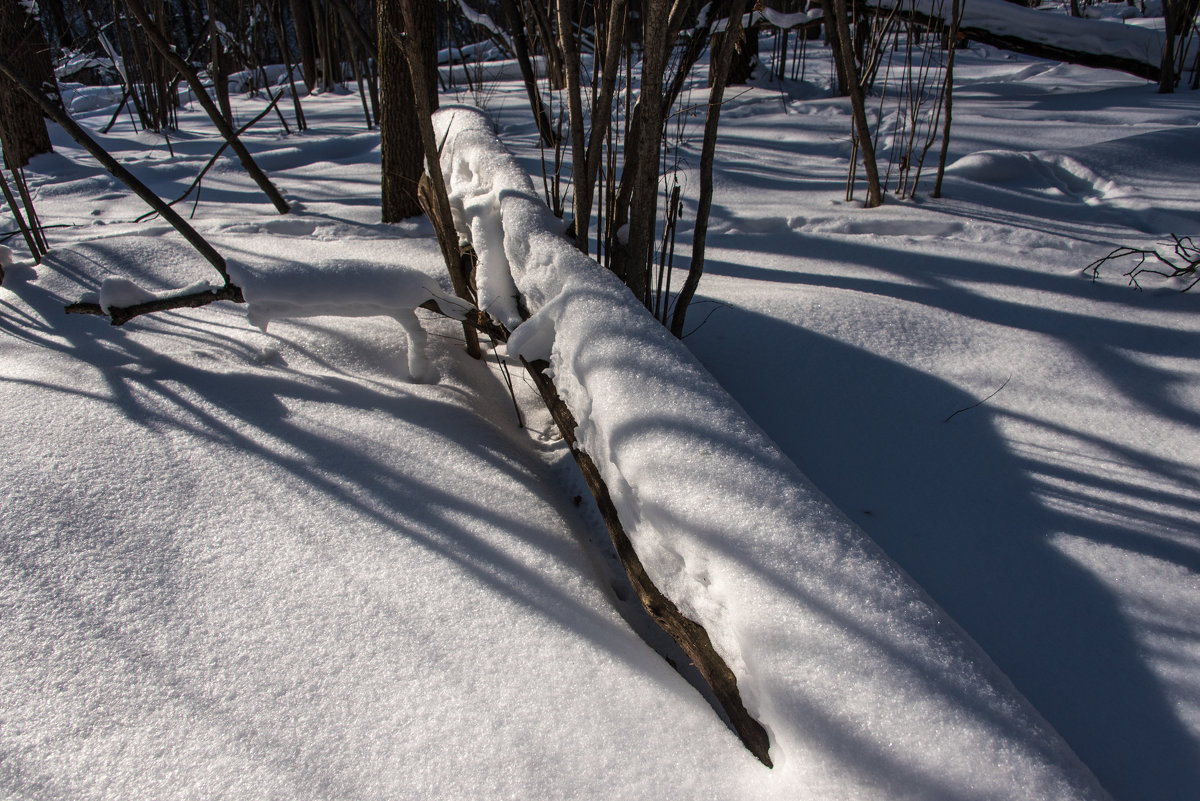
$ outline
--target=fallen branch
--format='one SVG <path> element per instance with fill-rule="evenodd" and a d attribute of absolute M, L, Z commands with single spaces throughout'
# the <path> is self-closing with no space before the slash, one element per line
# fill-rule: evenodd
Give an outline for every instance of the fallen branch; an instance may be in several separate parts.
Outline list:
<path fill-rule="evenodd" d="M 140 315 L 183 308 L 197 308 L 222 300 L 245 303 L 241 288 L 231 283 L 219 288 L 162 297 L 125 307 L 110 306 L 107 311 L 98 303 L 81 301 L 65 306 L 66 313 L 95 315 L 108 317 L 112 325 L 119 326 Z"/>
<path fill-rule="evenodd" d="M 1130 285 L 1141 290 L 1139 279 L 1144 274 L 1156 275 L 1166 278 L 1191 278 L 1191 280 L 1181 291 L 1186 292 L 1200 282 L 1200 246 L 1190 237 L 1182 237 L 1171 233 L 1172 243 L 1160 243 L 1173 249 L 1166 256 L 1156 248 L 1146 249 L 1123 246 L 1115 249 L 1106 256 L 1091 263 L 1084 268 L 1084 272 L 1091 271 L 1093 281 L 1098 280 L 1100 268 L 1109 262 L 1129 257 L 1137 257 L 1134 267 L 1124 274 L 1129 280 Z M 1155 269 L 1146 265 L 1150 260 L 1162 265 L 1162 269 Z"/>
<path fill-rule="evenodd" d="M 986 397 L 975 403 L 954 412 L 943 420 L 943 423 L 947 423 L 952 419 L 959 414 L 981 406 L 996 395 L 1005 388 L 1011 379 L 1011 375 L 994 391 Z"/>

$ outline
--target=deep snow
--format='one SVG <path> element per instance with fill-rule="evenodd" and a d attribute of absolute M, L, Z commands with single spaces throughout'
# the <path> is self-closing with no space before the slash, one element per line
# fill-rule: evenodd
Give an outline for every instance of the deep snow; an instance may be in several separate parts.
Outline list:
<path fill-rule="evenodd" d="M 786 720 L 826 756 L 769 773 L 746 753 L 699 695 L 631 632 L 600 552 L 602 543 L 565 455 L 521 382 L 529 430 L 519 430 L 503 384 L 460 353 L 454 324 L 421 316 L 430 335 L 428 385 L 409 382 L 412 350 L 392 319 L 277 318 L 263 334 L 233 305 L 139 319 L 122 330 L 62 314 L 61 306 L 116 275 L 153 291 L 210 278 L 204 263 L 159 223 L 131 224 L 144 209 L 63 139 L 28 170 L 43 218 L 56 250 L 35 269 L 19 249 L 0 292 L 5 492 L 0 591 L 0 786 L 15 797 L 612 797 L 852 797 L 905 790 L 914 798 L 1009 797 L 1021 783 L 988 794 L 969 766 L 990 754 L 937 745 L 939 726 L 899 731 L 890 748 L 867 749 L 880 695 L 834 673 L 780 679 L 825 682 L 819 709 Z M 726 304 L 686 343 L 806 475 L 966 630 L 1117 799 L 1186 798 L 1200 782 L 1200 520 L 1196 298 L 1155 284 L 1138 294 L 1111 268 L 1092 284 L 1079 270 L 1118 243 L 1146 244 L 1200 220 L 1195 149 L 1200 103 L 1194 93 L 1159 97 L 1143 81 L 973 49 L 963 54 L 946 200 L 890 203 L 870 213 L 840 200 L 849 117 L 842 101 L 814 99 L 810 88 L 758 86 L 732 96 L 726 112 L 704 298 Z M 436 249 L 424 224 L 378 225 L 376 135 L 362 131 L 356 98 L 327 95 L 306 102 L 313 130 L 297 137 L 266 128 L 250 138 L 261 161 L 300 208 L 280 218 L 230 161 L 205 181 L 196 224 L 243 271 L 367 275 L 395 264 L 440 281 Z M 105 141 L 166 197 L 178 195 L 215 145 L 194 110 L 167 150 L 160 138 L 119 127 Z M 481 96 L 514 153 L 536 172 L 537 154 L 519 86 L 503 80 Z M 810 664 L 835 666 L 849 657 L 797 616 L 758 636 L 807 637 Z M 851 586 L 828 615 L 853 614 L 865 591 Z M 980 713 L 961 722 L 1030 737 Z M 112 110 L 80 114 L 97 128 Z"/>

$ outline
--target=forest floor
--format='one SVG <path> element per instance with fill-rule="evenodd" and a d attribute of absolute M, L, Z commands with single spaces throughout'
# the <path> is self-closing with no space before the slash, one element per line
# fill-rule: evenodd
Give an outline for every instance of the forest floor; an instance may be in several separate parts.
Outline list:
<path fill-rule="evenodd" d="M 889 757 L 839 746 L 816 772 L 767 771 L 747 754 L 699 695 L 635 634 L 608 576 L 603 537 L 565 450 L 527 385 L 517 380 L 525 428 L 500 377 L 466 357 L 455 325 L 429 316 L 431 382 L 409 382 L 404 332 L 386 317 L 316 317 L 251 327 L 242 308 L 227 304 L 142 318 L 121 329 L 61 309 L 115 275 L 157 290 L 206 278 L 206 264 L 161 221 L 134 222 L 146 210 L 57 130 L 55 150 L 26 169 L 53 252 L 37 267 L 19 249 L 0 290 L 0 444 L 7 487 L 0 502 L 0 789 L 14 798 L 224 797 L 229 798 L 866 798 L 887 796 Z M 846 101 L 828 97 L 828 59 L 812 58 L 804 80 L 732 88 L 723 114 L 708 257 L 686 345 L 806 476 L 959 624 L 1117 800 L 1188 798 L 1200 782 L 1200 291 L 1150 275 L 1135 290 L 1112 264 L 1094 279 L 1083 268 L 1116 248 L 1200 233 L 1200 92 L 1160 95 L 1144 80 L 971 47 L 960 55 L 945 197 L 932 200 L 928 165 L 915 197 L 868 210 L 844 198 L 850 119 Z M 297 208 L 280 217 L 229 158 L 206 178 L 193 222 L 231 262 L 326 267 L 402 264 L 437 276 L 440 260 L 427 223 L 379 224 L 377 132 L 365 129 L 357 96 L 329 94 L 304 99 L 310 130 L 290 135 L 264 121 L 246 140 Z M 101 142 L 166 198 L 180 194 L 214 150 L 215 135 L 193 107 L 170 138 L 132 130 L 125 116 Z M 540 187 L 541 156 L 520 85 L 508 64 L 472 92 L 447 92 L 442 102 L 478 102 Z M 675 266 L 686 268 L 702 119 L 680 114 L 671 127 L 685 207 Z M 945 776 L 919 778 L 914 798 L 986 797 L 947 761 Z M 95 132 L 113 113 L 99 90 L 81 94 L 75 117 Z M 898 760 L 927 748 L 932 732 L 914 731 L 894 744 Z M 242 97 L 237 112 L 248 119 L 264 100 Z M 814 719 L 814 740 L 836 732 Z"/>

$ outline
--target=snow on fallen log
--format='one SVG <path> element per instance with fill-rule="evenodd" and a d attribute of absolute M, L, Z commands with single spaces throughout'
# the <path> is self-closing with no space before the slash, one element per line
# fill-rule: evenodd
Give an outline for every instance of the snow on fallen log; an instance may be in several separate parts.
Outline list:
<path fill-rule="evenodd" d="M 622 284 L 568 242 L 526 175 L 495 137 L 483 113 L 456 105 L 434 115 L 458 230 L 480 254 L 480 269 L 504 271 L 523 301 L 531 316 L 524 323 L 508 315 L 510 353 L 545 362 L 561 397 L 578 421 L 577 443 L 595 462 L 649 578 L 689 617 L 702 625 L 735 675 L 747 710 L 769 730 L 776 777 L 811 788 L 812 799 L 837 786 L 839 798 L 931 798 L 1079 799 L 1107 797 L 1090 773 L 970 639 L 893 563 L 803 476 L 681 344 L 647 314 Z M 493 299 L 496 310 L 517 308 L 516 297 Z"/>
<path fill-rule="evenodd" d="M 1096 67 L 1122 70 L 1150 80 L 1157 80 L 1163 54 L 1164 36 L 1162 31 L 1109 21 L 1074 17 L 1028 7 L 1004 0 L 970 0 L 964 4 L 960 30 L 966 38 L 1031 55 Z M 948 19 L 952 7 L 949 0 L 869 0 L 869 5 L 885 9 L 899 8 L 902 13 L 924 18 Z"/>
<path fill-rule="evenodd" d="M 408 344 L 407 353 L 409 377 L 415 382 L 427 381 L 431 376 L 427 351 L 428 339 L 415 312 L 416 308 L 432 300 L 450 312 L 462 310 L 463 302 L 440 289 L 436 278 L 415 267 L 346 259 L 309 263 L 284 262 L 271 265 L 229 264 L 229 271 L 244 293 L 249 322 L 265 331 L 274 319 L 326 316 L 353 317 L 386 316 L 395 320 L 405 332 Z"/>

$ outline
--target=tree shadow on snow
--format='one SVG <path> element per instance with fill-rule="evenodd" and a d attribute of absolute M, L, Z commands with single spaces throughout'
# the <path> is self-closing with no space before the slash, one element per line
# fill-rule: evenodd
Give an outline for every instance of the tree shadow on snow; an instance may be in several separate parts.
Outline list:
<path fill-rule="evenodd" d="M 1125 613 L 1107 587 L 1052 543 L 1056 532 L 1146 553 L 1193 571 L 1200 570 L 1200 552 L 1186 520 L 1155 520 L 1180 535 L 1166 540 L 1129 527 L 1099 509 L 1091 494 L 1070 498 L 1073 514 L 1047 507 L 1041 476 L 1063 470 L 1042 463 L 1036 454 L 1019 453 L 999 434 L 987 404 L 945 420 L 947 416 L 980 400 L 928 374 L 773 317 L 731 306 L 690 339 L 689 346 L 750 414 L 832 501 L 858 524 L 967 630 L 1117 798 L 1185 798 L 1200 782 L 1200 747 L 1145 664 Z M 1163 345 L 1156 333 L 1119 320 L 1076 319 L 1067 313 L 1020 307 L 931 286 L 914 286 L 877 280 L 781 273 L 776 278 L 893 296 L 988 320 L 1086 339 L 1092 347 L 1108 350 L 1140 343 L 1159 353 Z M 1136 375 L 1127 392 L 1165 414 L 1195 416 L 1170 399 L 1168 375 Z M 1084 472 L 1069 477 L 1135 499 L 1145 490 L 1111 477 L 1098 482 Z M 845 260 L 881 264 L 854 246 L 839 251 Z M 1200 503 L 1173 494 L 1168 500 L 1200 514 Z M 758 268 L 717 264 L 714 271 L 742 274 Z M 1169 341 L 1168 349 L 1191 348 L 1195 342 Z M 746 342 L 771 343 L 770 348 L 746 347 Z M 1196 487 L 1196 475 L 1178 477 Z M 1144 453 L 1129 455 L 1153 463 Z"/>

